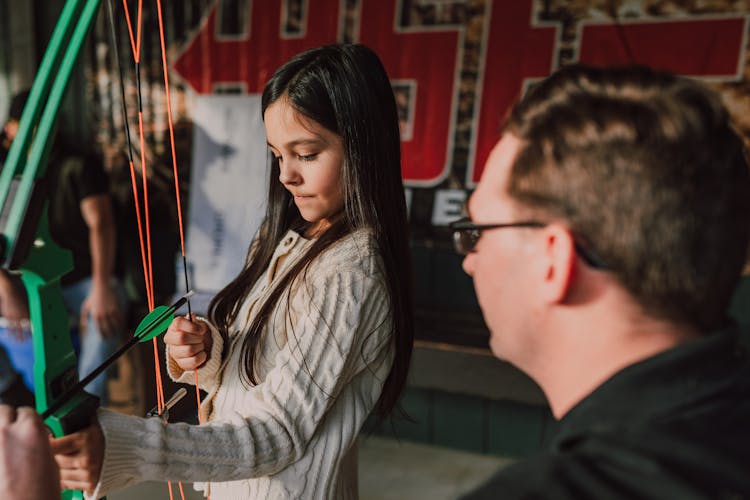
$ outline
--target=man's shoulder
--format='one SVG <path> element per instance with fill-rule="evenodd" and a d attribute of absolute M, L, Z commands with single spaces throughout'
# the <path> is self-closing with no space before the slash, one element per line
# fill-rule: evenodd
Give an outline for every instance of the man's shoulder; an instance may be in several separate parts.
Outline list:
<path fill-rule="evenodd" d="M 519 461 L 500 470 L 480 487 L 462 498 L 462 500 L 487 500 L 500 498 L 509 499 L 575 499 L 580 498 L 580 492 L 570 491 L 570 484 L 564 479 L 567 474 L 565 470 L 573 465 L 569 460 L 561 460 L 562 456 L 546 452 Z"/>
<path fill-rule="evenodd" d="M 531 500 L 535 499 L 554 500 L 580 500 L 605 498 L 614 500 L 636 498 L 679 498 L 667 493 L 681 490 L 663 482 L 658 474 L 651 473 L 643 474 L 644 470 L 637 467 L 632 470 L 610 461 L 604 456 L 595 457 L 587 454 L 566 454 L 546 453 L 534 457 L 522 460 L 498 472 L 480 487 L 462 498 L 462 500 L 486 500 L 502 498 L 512 500 Z M 658 488 L 661 492 L 654 497 L 654 488 Z"/>
<path fill-rule="evenodd" d="M 705 431 L 701 437 L 692 431 L 688 434 L 660 425 L 622 427 L 621 432 L 594 432 L 583 434 L 559 447 L 520 461 L 500 471 L 479 489 L 464 498 L 470 500 L 478 500 L 494 498 L 521 499 L 539 498 L 560 500 L 594 498 L 750 498 L 750 478 L 746 473 L 746 464 L 750 462 L 750 430 L 731 433 L 737 446 L 726 446 L 726 439 L 715 439 L 722 433 Z"/>

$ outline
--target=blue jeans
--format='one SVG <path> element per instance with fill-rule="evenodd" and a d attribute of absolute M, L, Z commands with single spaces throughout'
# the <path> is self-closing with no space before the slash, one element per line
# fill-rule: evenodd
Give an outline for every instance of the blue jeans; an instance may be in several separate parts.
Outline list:
<path fill-rule="evenodd" d="M 80 354 L 78 362 L 79 379 L 85 377 L 101 364 L 126 341 L 120 332 L 110 337 L 103 337 L 95 321 L 89 316 L 86 322 L 86 332 L 80 332 Z M 69 313 L 77 319 L 80 317 L 81 306 L 90 293 L 92 286 L 92 278 L 86 278 L 75 283 L 62 287 L 63 300 Z M 86 386 L 87 391 L 99 397 L 102 405 L 108 404 L 107 376 L 112 370 L 107 370 Z M 121 286 L 113 281 L 113 285 L 123 317 L 127 310 L 127 300 Z"/>

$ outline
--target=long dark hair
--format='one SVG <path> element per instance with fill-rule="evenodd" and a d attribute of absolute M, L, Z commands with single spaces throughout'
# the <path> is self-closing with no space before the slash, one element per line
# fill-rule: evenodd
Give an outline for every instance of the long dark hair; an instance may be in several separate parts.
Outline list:
<path fill-rule="evenodd" d="M 381 62 L 375 53 L 363 45 L 332 45 L 312 49 L 297 55 L 277 70 L 265 86 L 262 97 L 262 111 L 284 96 L 297 112 L 341 136 L 344 152 L 342 175 L 344 209 L 325 232 L 315 240 L 306 253 L 290 270 L 258 311 L 243 341 L 242 356 L 247 381 L 257 383 L 254 361 L 262 329 L 280 298 L 298 276 L 302 276 L 311 262 L 336 241 L 360 228 L 372 230 L 382 257 L 393 319 L 394 362 L 376 407 L 377 414 L 383 418 L 395 407 L 406 381 L 413 344 L 412 275 L 408 241 L 408 229 L 400 163 L 400 140 L 396 105 L 389 79 Z M 255 242 L 250 248 L 248 262 L 244 270 L 211 301 L 208 315 L 226 340 L 243 301 L 270 263 L 274 250 L 289 229 L 303 230 L 306 225 L 290 194 L 280 182 L 278 160 L 272 159 L 266 216 Z"/>

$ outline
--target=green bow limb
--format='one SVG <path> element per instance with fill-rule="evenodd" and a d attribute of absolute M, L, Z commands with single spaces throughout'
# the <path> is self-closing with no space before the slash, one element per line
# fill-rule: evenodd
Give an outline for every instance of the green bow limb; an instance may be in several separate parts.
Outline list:
<path fill-rule="evenodd" d="M 56 438 L 80 430 L 89 425 L 99 405 L 98 398 L 81 390 L 89 377 L 93 377 L 135 344 L 149 340 L 166 330 L 174 314 L 193 293 L 188 293 L 171 306 L 160 306 L 146 316 L 136 330 L 133 339 L 79 383 L 76 358 L 70 337 L 68 314 L 63 302 L 60 279 L 73 268 L 71 253 L 57 246 L 49 234 L 45 182 L 45 173 L 57 123 L 57 115 L 74 66 L 102 0 L 67 0 L 56 25 L 34 81 L 6 162 L 0 175 L 0 220 L 5 219 L 0 236 L 0 257 L 3 267 L 20 272 L 28 296 L 34 355 L 34 376 L 36 408 Z M 65 490 L 61 495 L 64 500 L 83 499 L 82 492 Z"/>
<path fill-rule="evenodd" d="M 37 412 L 42 413 L 78 381 L 76 358 L 70 337 L 68 315 L 63 303 L 60 278 L 73 268 L 70 252 L 57 246 L 49 235 L 44 177 L 56 127 L 59 108 L 82 46 L 98 10 L 100 0 L 68 0 L 64 6 L 36 75 L 13 142 L 0 177 L 0 206 L 6 219 L 0 240 L 0 257 L 5 268 L 19 271 L 28 296 L 34 354 L 34 377 Z M 81 391 L 44 421 L 56 437 L 82 429 L 89 424 L 99 404 L 98 398 Z M 62 499 L 83 499 L 82 492 L 63 491 Z"/>

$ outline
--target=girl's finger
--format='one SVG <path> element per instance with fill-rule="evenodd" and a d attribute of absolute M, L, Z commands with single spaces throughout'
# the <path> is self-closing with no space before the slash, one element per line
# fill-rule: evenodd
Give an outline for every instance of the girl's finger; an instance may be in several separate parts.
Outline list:
<path fill-rule="evenodd" d="M 182 332 L 167 332 L 164 338 L 165 343 L 169 345 L 181 345 L 202 344 L 204 340 L 203 336 L 200 335 Z"/>
<path fill-rule="evenodd" d="M 49 440 L 50 442 L 53 454 L 68 455 L 79 451 L 83 444 L 80 436 L 76 433 Z"/>
<path fill-rule="evenodd" d="M 186 318 L 182 317 L 175 317 L 168 329 L 179 330 L 189 333 L 197 334 L 201 334 L 205 329 L 205 325 L 200 321 L 192 321 Z"/>
<path fill-rule="evenodd" d="M 201 366 L 205 362 L 207 358 L 207 354 L 204 352 L 202 352 L 196 356 L 190 358 L 186 358 L 179 360 L 175 359 L 180 367 L 184 370 L 193 370 Z"/>
<path fill-rule="evenodd" d="M 87 487 L 91 487 L 95 486 L 98 479 L 93 477 L 90 471 L 82 469 L 60 469 L 61 483 L 72 482 L 78 483 Z"/>

